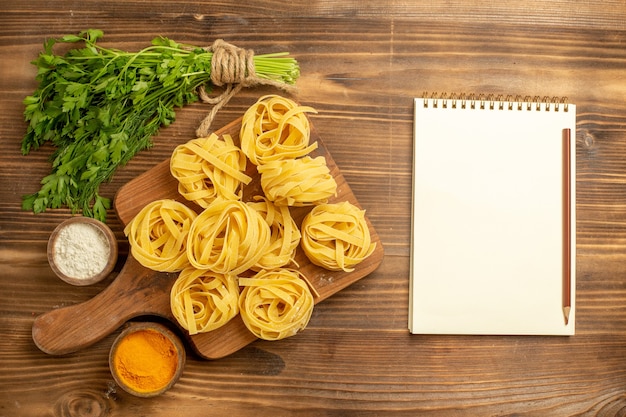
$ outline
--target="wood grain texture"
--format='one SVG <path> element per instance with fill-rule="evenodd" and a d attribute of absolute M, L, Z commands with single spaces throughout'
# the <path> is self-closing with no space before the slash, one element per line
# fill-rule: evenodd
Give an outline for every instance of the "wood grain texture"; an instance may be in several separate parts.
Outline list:
<path fill-rule="evenodd" d="M 362 416 L 397 415 L 416 416 L 617 416 L 626 414 L 626 94 L 626 6 L 623 1 L 455 0 L 426 2 L 333 0 L 279 2 L 275 0 L 259 0 L 250 5 L 232 1 L 164 0 L 21 2 L 10 0 L 0 5 L 0 263 L 2 267 L 0 306 L 0 416 L 173 416 L 247 415 Z M 277 342 L 256 341 L 235 354 L 213 362 L 190 356 L 180 382 L 164 396 L 145 401 L 125 394 L 114 385 L 106 360 L 115 333 L 76 353 L 54 358 L 40 351 L 32 341 L 31 326 L 40 313 L 89 300 L 112 283 L 115 276 L 93 287 L 72 287 L 55 278 L 45 260 L 47 236 L 69 213 L 61 209 L 36 216 L 20 210 L 20 196 L 36 190 L 40 179 L 48 173 L 48 146 L 26 157 L 19 155 L 19 143 L 25 131 L 21 100 L 35 88 L 35 68 L 28 63 L 40 52 L 44 39 L 91 27 L 104 28 L 106 44 L 130 50 L 139 49 L 159 34 L 190 43 L 209 44 L 218 37 L 261 53 L 287 49 L 300 61 L 302 74 L 296 99 L 319 110 L 311 119 L 360 204 L 365 208 L 385 247 L 385 257 L 378 270 L 318 305 L 307 330 L 296 337 Z M 411 186 L 412 98 L 424 91 L 566 96 L 577 105 L 577 335 L 569 338 L 531 337 L 473 337 L 409 336 L 407 328 Z M 101 189 L 109 197 L 131 180 L 168 157 L 176 145 L 191 138 L 208 108 L 199 104 L 179 110 L 175 124 L 161 130 L 153 147 L 137 156 Z M 221 126 L 240 116 L 260 95 L 275 92 L 267 87 L 243 91 L 219 112 L 214 126 Z M 120 223 L 112 210 L 108 220 L 119 239 L 122 259 L 127 248 Z"/>

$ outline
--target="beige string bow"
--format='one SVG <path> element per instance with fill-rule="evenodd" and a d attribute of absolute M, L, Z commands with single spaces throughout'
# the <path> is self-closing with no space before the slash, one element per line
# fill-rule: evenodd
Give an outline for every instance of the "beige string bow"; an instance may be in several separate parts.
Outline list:
<path fill-rule="evenodd" d="M 213 52 L 211 63 L 211 83 L 215 86 L 226 88 L 220 95 L 213 97 L 208 94 L 203 86 L 199 87 L 198 95 L 202 102 L 213 105 L 212 109 L 202 121 L 196 132 L 197 137 L 206 137 L 209 133 L 209 129 L 214 118 L 218 111 L 236 94 L 244 87 L 251 87 L 257 85 L 270 85 L 290 92 L 294 87 L 279 81 L 258 77 L 255 72 L 254 51 L 237 47 L 222 40 L 218 39 L 206 50 Z"/>

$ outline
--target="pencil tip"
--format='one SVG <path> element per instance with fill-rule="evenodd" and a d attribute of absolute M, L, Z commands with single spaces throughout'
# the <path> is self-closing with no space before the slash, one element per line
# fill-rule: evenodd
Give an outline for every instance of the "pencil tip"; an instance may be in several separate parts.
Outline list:
<path fill-rule="evenodd" d="M 565 320 L 565 324 L 568 325 L 570 312 L 571 308 L 572 307 L 566 306 L 568 307 L 564 307 L 563 310 Z"/>

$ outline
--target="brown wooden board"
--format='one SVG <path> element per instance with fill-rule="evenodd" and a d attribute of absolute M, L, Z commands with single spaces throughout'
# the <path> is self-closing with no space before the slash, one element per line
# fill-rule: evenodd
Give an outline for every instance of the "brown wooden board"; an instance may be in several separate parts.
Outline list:
<path fill-rule="evenodd" d="M 171 313 L 169 304 L 170 290 L 178 274 L 156 272 L 143 267 L 130 254 L 124 266 L 114 281 L 98 295 L 83 303 L 54 310 L 43 314 L 34 321 L 32 332 L 33 340 L 42 351 L 58 355 L 74 352 L 90 345 L 112 333 L 128 320 L 139 316 L 152 315 L 163 317 L 177 324 Z M 198 213 L 202 210 L 193 203 L 185 200 L 177 191 L 178 182 L 170 173 L 168 159 L 119 188 L 114 201 L 115 210 L 124 225 L 128 224 L 139 211 L 150 202 L 161 199 L 175 199 L 186 204 Z M 384 250 L 376 231 L 366 216 L 372 240 L 376 245 L 375 251 L 350 273 L 330 271 L 312 264 L 299 247 L 295 258 L 299 268 L 317 292 L 315 299 L 316 304 L 374 271 L 382 262 Z M 190 336 L 181 328 L 192 348 L 202 357 L 208 359 L 217 359 L 235 352 L 256 339 L 248 330 L 239 315 L 224 326 L 213 331 Z M 318 147 L 310 156 L 324 156 L 331 173 L 337 182 L 337 195 L 329 202 L 348 201 L 358 206 L 358 201 L 317 133 L 312 128 L 311 141 L 317 141 Z M 260 178 L 255 165 L 248 163 L 246 172 L 254 180 L 244 188 L 244 201 L 249 201 L 253 196 L 261 194 Z M 220 135 L 229 133 L 238 144 L 241 119 L 240 118 L 215 132 Z M 290 208 L 294 220 L 299 224 L 312 207 Z"/>

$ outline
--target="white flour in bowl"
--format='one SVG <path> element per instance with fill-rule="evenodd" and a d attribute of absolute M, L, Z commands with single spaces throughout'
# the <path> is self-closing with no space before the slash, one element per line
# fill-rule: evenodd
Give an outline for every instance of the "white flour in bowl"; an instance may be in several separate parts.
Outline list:
<path fill-rule="evenodd" d="M 84 279 L 92 277 L 103 271 L 106 266 L 110 253 L 110 248 L 106 237 L 97 227 L 87 223 L 70 223 L 59 231 L 54 246 L 54 261 L 59 270 L 64 274 L 73 278 Z"/>

